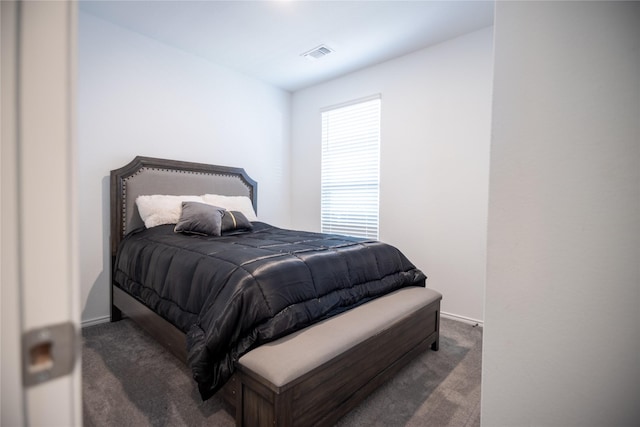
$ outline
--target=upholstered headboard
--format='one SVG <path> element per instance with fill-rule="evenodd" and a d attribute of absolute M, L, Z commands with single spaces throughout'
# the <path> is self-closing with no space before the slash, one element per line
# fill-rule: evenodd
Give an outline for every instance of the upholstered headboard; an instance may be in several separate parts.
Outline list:
<path fill-rule="evenodd" d="M 238 168 L 138 156 L 128 164 L 111 172 L 111 254 L 114 258 L 118 246 L 123 237 L 131 231 L 144 225 L 135 204 L 137 196 L 160 194 L 167 195 L 189 195 L 216 194 L 231 196 L 248 196 L 252 201 L 254 208 L 257 213 L 257 183 L 249 177 L 242 168 Z"/>

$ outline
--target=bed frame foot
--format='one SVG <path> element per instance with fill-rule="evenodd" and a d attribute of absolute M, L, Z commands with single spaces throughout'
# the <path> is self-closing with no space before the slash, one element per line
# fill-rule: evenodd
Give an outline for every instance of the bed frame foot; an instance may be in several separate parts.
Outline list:
<path fill-rule="evenodd" d="M 115 305 L 111 305 L 110 318 L 110 322 L 115 322 L 121 320 L 123 316 L 121 310 L 116 307 Z"/>
<path fill-rule="evenodd" d="M 438 351 L 439 349 L 439 338 L 431 344 L 431 349 L 434 351 Z"/>

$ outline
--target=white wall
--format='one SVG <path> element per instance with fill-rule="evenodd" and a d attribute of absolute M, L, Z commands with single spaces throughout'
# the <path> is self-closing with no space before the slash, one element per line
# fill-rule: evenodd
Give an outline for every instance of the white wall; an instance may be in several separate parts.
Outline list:
<path fill-rule="evenodd" d="M 560 2 L 497 2 L 495 26 L 495 73 L 488 232 L 488 256 L 483 367 L 482 424 L 488 426 L 637 426 L 640 415 L 640 176 L 640 3 Z"/>
<path fill-rule="evenodd" d="M 132 32 L 82 12 L 79 17 L 78 92 L 78 160 L 80 219 L 80 251 L 83 321 L 87 322 L 109 316 L 109 193 L 108 178 L 110 170 L 120 167 L 139 155 L 243 167 L 259 183 L 258 214 L 261 219 L 280 226 L 289 226 L 289 180 L 290 94 Z"/>
<path fill-rule="evenodd" d="M 427 285 L 444 293 L 443 311 L 471 319 L 482 320 L 486 254 L 486 220 L 487 210 L 492 69 L 492 28 L 487 28 L 364 70 L 294 93 L 292 103 L 291 191 L 293 228 L 316 231 L 320 230 L 320 163 L 321 147 L 320 108 L 378 93 L 382 94 L 380 223 L 380 239 L 398 247 L 429 276 Z"/>

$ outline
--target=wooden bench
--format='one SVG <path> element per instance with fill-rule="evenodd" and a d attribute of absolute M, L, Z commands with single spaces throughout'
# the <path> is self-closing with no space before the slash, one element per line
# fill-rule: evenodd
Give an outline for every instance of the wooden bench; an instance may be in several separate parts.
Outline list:
<path fill-rule="evenodd" d="M 297 426 L 332 425 L 404 366 L 410 360 L 430 347 L 438 350 L 439 334 L 439 310 L 441 294 L 430 289 L 413 287 L 400 290 L 253 350 L 239 359 L 237 372 L 222 391 L 225 400 L 234 407 L 237 426 Z"/>

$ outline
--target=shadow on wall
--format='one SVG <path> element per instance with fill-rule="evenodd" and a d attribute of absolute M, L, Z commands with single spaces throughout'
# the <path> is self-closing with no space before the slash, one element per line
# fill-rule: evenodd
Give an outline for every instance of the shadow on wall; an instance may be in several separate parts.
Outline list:
<path fill-rule="evenodd" d="M 95 322 L 102 322 L 109 319 L 110 311 L 110 284 L 111 276 L 110 272 L 111 268 L 110 251 L 110 176 L 108 175 L 101 179 L 101 222 L 102 226 L 101 230 L 102 242 L 102 271 L 99 272 L 92 285 L 86 299 L 82 314 L 82 321 L 91 324 Z"/>

